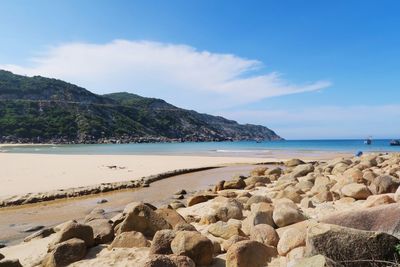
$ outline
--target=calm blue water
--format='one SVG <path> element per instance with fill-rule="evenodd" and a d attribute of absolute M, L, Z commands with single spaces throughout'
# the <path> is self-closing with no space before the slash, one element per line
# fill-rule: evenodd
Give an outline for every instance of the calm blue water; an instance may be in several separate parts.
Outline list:
<path fill-rule="evenodd" d="M 193 143 L 167 143 L 145 144 L 110 144 L 88 145 L 64 145 L 42 146 L 29 146 L 7 147 L 0 148 L 1 152 L 16 153 L 30 153 L 53 154 L 118 154 L 122 155 L 137 154 L 156 154 L 160 155 L 167 154 L 197 154 L 218 155 L 222 156 L 230 154 L 241 155 L 246 156 L 246 154 L 259 155 L 266 155 L 272 152 L 285 151 L 304 151 L 302 152 L 317 151 L 348 152 L 353 153 L 360 151 L 377 151 L 382 152 L 395 151 L 400 152 L 400 147 L 389 146 L 390 140 L 374 140 L 372 145 L 365 145 L 363 140 L 287 140 L 279 141 L 263 142 L 259 143 L 251 141 L 231 142 L 215 142 Z"/>

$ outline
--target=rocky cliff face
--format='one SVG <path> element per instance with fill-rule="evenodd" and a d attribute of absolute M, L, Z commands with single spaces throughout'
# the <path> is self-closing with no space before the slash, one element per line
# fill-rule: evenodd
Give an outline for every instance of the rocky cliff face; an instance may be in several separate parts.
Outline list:
<path fill-rule="evenodd" d="M 186 141 L 259 140 L 277 140 L 282 139 L 271 130 L 264 126 L 247 124 L 242 125 L 222 117 L 208 115 L 176 107 L 160 99 L 149 98 L 127 93 L 117 93 L 105 95 L 96 95 L 85 89 L 63 81 L 36 76 L 32 78 L 13 74 L 6 71 L 0 71 L 0 142 L 45 142 L 68 143 L 135 142 Z"/>

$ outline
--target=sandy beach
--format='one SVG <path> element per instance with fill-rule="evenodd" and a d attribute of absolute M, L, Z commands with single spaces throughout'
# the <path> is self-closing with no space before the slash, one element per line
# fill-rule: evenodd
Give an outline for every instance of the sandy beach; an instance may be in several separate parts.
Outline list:
<path fill-rule="evenodd" d="M 278 159 L 264 158 L 211 157 L 195 156 L 172 156 L 128 155 L 55 155 L 33 154 L 16 154 L 0 153 L 0 185 L 0 196 L 6 196 L 17 195 L 36 192 L 45 192 L 57 189 L 65 189 L 74 187 L 94 185 L 107 182 L 116 182 L 128 180 L 136 180 L 142 177 L 179 169 L 195 168 L 213 166 L 228 165 L 238 163 L 255 163 L 271 161 L 275 161 Z"/>

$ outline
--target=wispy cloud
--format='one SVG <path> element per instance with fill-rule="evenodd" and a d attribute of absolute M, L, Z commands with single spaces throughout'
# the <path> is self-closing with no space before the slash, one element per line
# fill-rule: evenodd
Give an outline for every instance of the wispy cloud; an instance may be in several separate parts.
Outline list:
<path fill-rule="evenodd" d="M 297 139 L 328 138 L 364 138 L 371 135 L 376 138 L 400 138 L 400 126 L 397 122 L 400 115 L 400 105 L 379 105 L 369 106 L 357 105 L 355 106 L 318 106 L 287 109 L 265 110 L 238 110 L 230 112 L 223 112 L 222 115 L 235 118 L 242 122 L 249 122 L 267 125 L 272 128 L 278 131 L 279 134 L 287 138 Z"/>
<path fill-rule="evenodd" d="M 29 76 L 39 75 L 63 79 L 87 88 L 98 93 L 107 93 L 119 91 L 126 91 L 143 95 L 162 98 L 182 107 L 197 109 L 203 111 L 213 111 L 249 103 L 271 97 L 320 90 L 330 86 L 330 81 L 317 81 L 301 85 L 288 82 L 277 72 L 260 73 L 263 69 L 263 63 L 257 60 L 252 60 L 229 54 L 212 53 L 207 51 L 200 51 L 190 46 L 144 41 L 117 40 L 104 44 L 76 43 L 67 43 L 52 47 L 30 60 L 29 64 L 25 66 L 17 65 L 0 65 L 1 68 Z"/>

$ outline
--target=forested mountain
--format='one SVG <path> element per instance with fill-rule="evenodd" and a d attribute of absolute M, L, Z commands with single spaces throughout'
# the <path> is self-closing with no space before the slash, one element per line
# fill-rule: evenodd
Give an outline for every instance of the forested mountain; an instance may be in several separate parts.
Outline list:
<path fill-rule="evenodd" d="M 159 99 L 142 97 L 138 95 L 127 93 L 116 93 L 104 95 L 97 95 L 83 88 L 60 80 L 46 78 L 38 76 L 28 77 L 14 74 L 7 71 L 0 70 L 0 142 L 36 142 L 77 143 L 130 142 L 185 141 L 257 140 L 274 140 L 282 139 L 271 130 L 263 126 L 246 124 L 242 125 L 234 121 L 217 116 L 213 116 L 179 108 Z"/>

